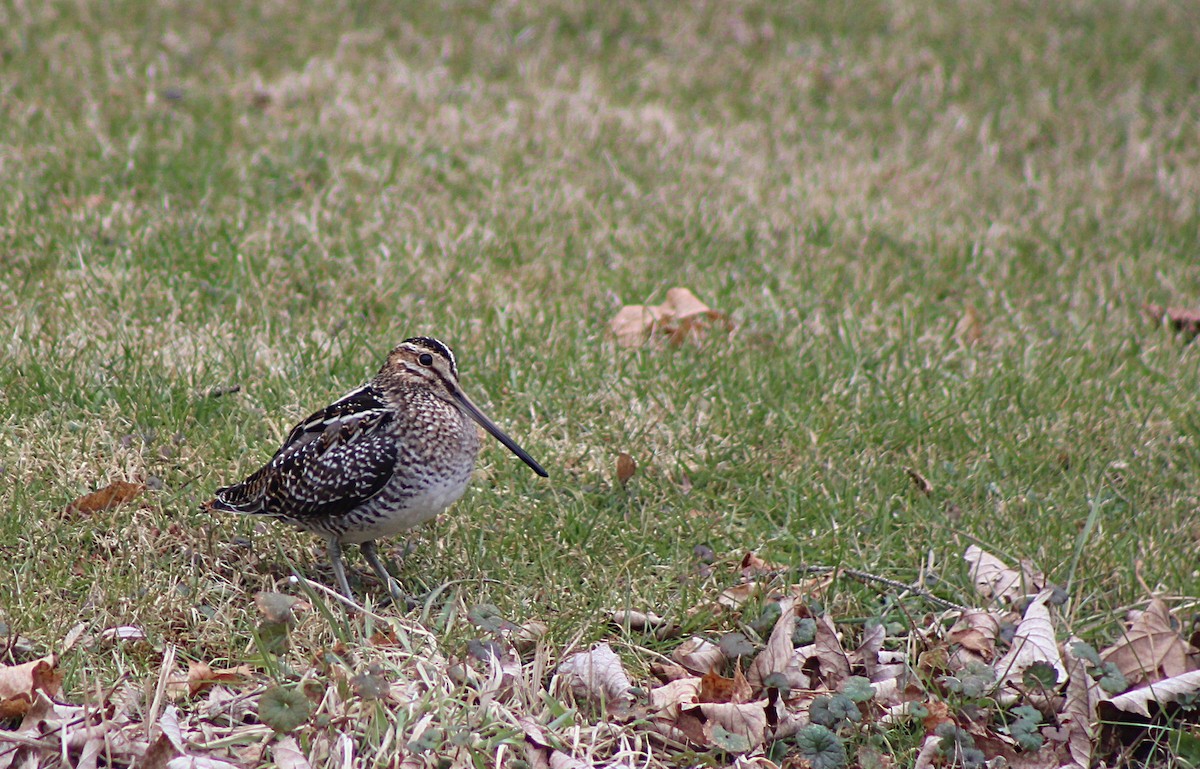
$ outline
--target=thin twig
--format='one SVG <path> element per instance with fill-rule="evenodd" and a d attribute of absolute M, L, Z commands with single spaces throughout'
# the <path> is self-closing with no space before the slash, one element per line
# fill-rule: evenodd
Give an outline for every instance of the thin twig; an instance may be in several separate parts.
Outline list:
<path fill-rule="evenodd" d="M 799 571 L 812 574 L 821 574 L 833 572 L 839 572 L 863 582 L 874 582 L 884 584 L 897 589 L 912 592 L 944 608 L 965 612 L 974 611 L 971 607 L 958 604 L 936 596 L 926 589 L 917 585 L 903 582 L 852 568 L 811 565 L 798 567 Z"/>

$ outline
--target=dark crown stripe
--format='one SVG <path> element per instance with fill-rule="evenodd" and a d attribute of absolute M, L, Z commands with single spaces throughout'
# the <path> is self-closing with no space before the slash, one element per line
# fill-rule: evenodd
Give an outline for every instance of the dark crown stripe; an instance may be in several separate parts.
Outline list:
<path fill-rule="evenodd" d="M 448 346 L 435 338 L 427 337 L 413 337 L 405 340 L 402 344 L 408 344 L 426 349 L 443 357 L 450 362 L 452 371 L 457 375 L 457 369 L 455 356 Z"/>

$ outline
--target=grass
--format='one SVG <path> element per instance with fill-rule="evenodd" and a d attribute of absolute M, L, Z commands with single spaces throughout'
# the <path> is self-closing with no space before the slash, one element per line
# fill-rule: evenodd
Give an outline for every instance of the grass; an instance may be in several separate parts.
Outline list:
<path fill-rule="evenodd" d="M 1069 591 L 1071 620 L 1101 644 L 1149 587 L 1168 595 L 1200 595 L 1195 347 L 1144 320 L 1141 302 L 1193 305 L 1200 288 L 1200 63 L 1192 53 L 1200 17 L 1175 3 L 704 4 L 450 3 L 188 4 L 129 2 L 17 4 L 0 9 L 0 326 L 4 363 L 0 368 L 0 621 L 41 648 L 54 648 L 73 625 L 143 627 L 152 647 L 108 648 L 67 658 L 69 687 L 155 675 L 162 643 L 194 659 L 242 661 L 256 617 L 249 594 L 281 586 L 292 568 L 328 581 L 318 541 L 262 522 L 199 512 L 210 491 L 258 467 L 295 421 L 371 375 L 390 346 L 406 336 L 432 333 L 455 347 L 466 390 L 552 473 L 544 483 L 495 445 L 485 449 L 472 491 L 436 524 L 414 532 L 398 575 L 415 592 L 450 583 L 429 625 L 450 650 L 470 633 L 453 608 L 491 602 L 514 621 L 547 621 L 550 649 L 612 636 L 602 608 L 649 608 L 700 630 L 733 622 L 686 612 L 735 580 L 732 568 L 697 577 L 693 547 L 708 544 L 726 565 L 753 548 L 774 562 L 845 565 L 907 580 L 932 570 L 945 598 L 970 600 L 961 551 L 974 541 L 1013 559 L 1029 557 Z M 736 329 L 697 346 L 618 349 L 605 326 L 622 304 L 655 303 L 678 284 L 730 316 Z M 63 513 L 71 499 L 115 479 L 152 479 L 140 504 L 85 517 Z M 840 580 L 831 599 L 843 615 L 879 613 L 878 590 Z M 617 451 L 633 454 L 640 473 L 622 490 L 613 477 Z M 934 492 L 918 494 L 905 468 L 923 473 Z M 241 392 L 213 399 L 204 392 L 235 383 Z M 313 649 L 332 638 L 311 622 Z"/>

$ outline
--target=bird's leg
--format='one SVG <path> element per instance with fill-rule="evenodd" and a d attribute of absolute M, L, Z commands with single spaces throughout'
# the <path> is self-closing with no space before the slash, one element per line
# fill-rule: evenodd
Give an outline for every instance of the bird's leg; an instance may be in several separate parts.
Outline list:
<path fill-rule="evenodd" d="M 408 599 L 403 593 L 396 581 L 387 570 L 378 555 L 374 541 L 367 541 L 360 544 L 360 551 L 380 580 L 384 582 L 393 600 L 399 605 L 405 605 Z"/>
<path fill-rule="evenodd" d="M 329 558 L 334 570 L 335 575 L 340 589 L 347 598 L 353 599 L 353 595 L 350 589 L 343 562 L 340 538 L 336 536 L 330 536 L 328 539 L 328 548 Z"/>

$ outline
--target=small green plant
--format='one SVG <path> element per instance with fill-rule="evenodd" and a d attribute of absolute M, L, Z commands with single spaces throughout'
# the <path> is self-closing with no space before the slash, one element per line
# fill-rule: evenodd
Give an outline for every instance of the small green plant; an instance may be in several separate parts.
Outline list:
<path fill-rule="evenodd" d="M 847 757 L 845 747 L 841 739 L 826 727 L 816 724 L 811 724 L 799 731 L 795 738 L 796 745 L 802 758 L 808 761 L 814 769 L 838 769 L 846 765 Z"/>
<path fill-rule="evenodd" d="M 1111 694 L 1115 694 L 1125 691 L 1128 687 L 1127 680 L 1114 663 L 1103 660 L 1095 648 L 1085 642 L 1079 641 L 1072 646 L 1072 653 L 1077 657 L 1089 663 L 1088 672 L 1103 690 Z"/>
<path fill-rule="evenodd" d="M 1012 709 L 1009 714 L 1014 719 L 1008 722 L 1008 731 L 1023 750 L 1032 751 L 1039 749 L 1044 743 L 1044 739 L 1039 730 L 1043 715 L 1034 707 L 1027 705 L 1021 705 Z"/>
<path fill-rule="evenodd" d="M 948 692 L 961 695 L 964 699 L 975 700 L 983 698 L 992 688 L 996 680 L 995 672 L 991 667 L 980 662 L 971 661 L 964 670 L 955 676 L 943 676 L 939 680 Z"/>
<path fill-rule="evenodd" d="M 952 722 L 944 722 L 935 729 L 935 735 L 941 738 L 938 752 L 955 766 L 965 769 L 982 769 L 986 763 L 986 757 L 982 751 L 976 748 L 973 737 Z"/>
<path fill-rule="evenodd" d="M 814 699 L 810 706 L 809 713 L 810 720 L 814 723 L 832 729 L 836 729 L 844 724 L 861 722 L 862 715 L 855 701 L 843 693 L 837 693 L 833 695 L 822 695 Z"/>
<path fill-rule="evenodd" d="M 307 721 L 311 712 L 310 702 L 300 690 L 294 687 L 286 687 L 277 685 L 266 690 L 261 696 L 258 703 L 258 711 L 259 719 L 277 733 L 288 733 L 294 731 Z"/>

